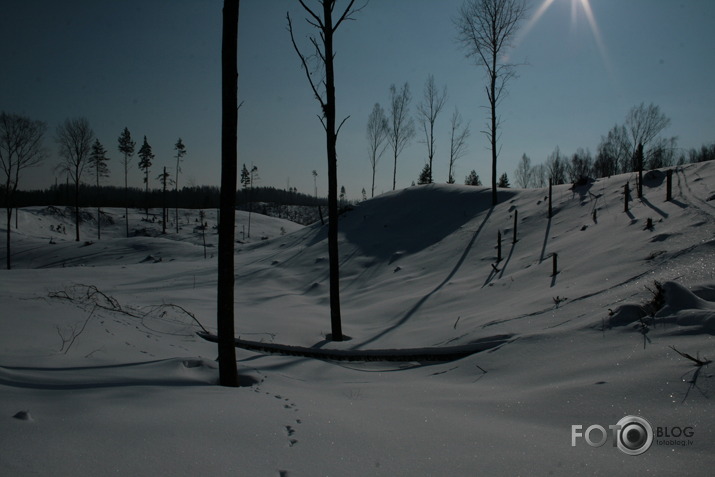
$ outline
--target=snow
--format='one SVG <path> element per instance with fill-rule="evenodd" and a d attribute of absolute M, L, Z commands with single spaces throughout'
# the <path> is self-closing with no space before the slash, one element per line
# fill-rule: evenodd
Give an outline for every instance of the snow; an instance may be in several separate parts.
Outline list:
<path fill-rule="evenodd" d="M 479 341 L 501 340 L 499 345 L 451 362 L 333 361 L 236 349 L 243 386 L 236 389 L 218 387 L 215 345 L 195 335 L 203 328 L 215 333 L 216 267 L 216 211 L 206 210 L 206 258 L 196 210 L 181 211 L 182 230 L 162 235 L 159 220 L 141 221 L 144 211 L 130 210 L 131 237 L 125 237 L 124 209 L 109 209 L 98 240 L 94 218 L 81 225 L 81 241 L 75 243 L 73 219 L 60 208 L 34 207 L 19 210 L 19 229 L 12 229 L 13 270 L 0 270 L 0 475 L 253 475 L 259 476 L 474 475 L 710 475 L 715 437 L 712 365 L 699 367 L 672 349 L 711 360 L 715 353 L 715 163 L 708 162 L 680 167 L 674 175 L 674 199 L 665 202 L 665 181 L 655 173 L 645 183 L 643 200 L 633 199 L 629 212 L 623 212 L 622 187 L 635 176 L 616 176 L 573 189 L 567 185 L 554 187 L 552 219 L 547 219 L 547 190 L 501 190 L 499 206 L 491 207 L 489 189 L 451 185 L 419 186 L 389 193 L 361 203 L 340 218 L 342 328 L 351 340 L 330 343 L 326 225 L 304 226 L 252 213 L 250 238 L 241 235 L 248 213 L 237 212 L 236 286 L 236 337 L 245 340 L 351 353 L 470 345 Z M 582 438 L 572 447 L 572 425 L 612 425 L 628 414 L 646 418 L 656 430 L 693 429 L 691 442 L 657 438 L 644 454 L 631 457 L 610 444 L 592 448 Z M 659 309 L 650 311 L 658 281 L 663 291 Z M 497 231 L 502 233 L 502 261 L 496 262 Z M 552 275 L 553 253 L 558 254 L 558 274 Z M 512 236 L 516 210 L 518 226 L 515 243 Z"/>

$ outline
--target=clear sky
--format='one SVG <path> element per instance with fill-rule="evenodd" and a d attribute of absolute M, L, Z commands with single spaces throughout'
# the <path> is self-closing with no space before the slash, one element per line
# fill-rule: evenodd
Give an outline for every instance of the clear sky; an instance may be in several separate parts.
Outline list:
<path fill-rule="evenodd" d="M 56 182 L 53 167 L 59 160 L 54 136 L 57 125 L 66 118 L 86 116 L 98 138 L 110 152 L 110 183 L 123 184 L 116 139 L 126 125 L 139 146 L 145 134 L 156 155 L 150 177 L 156 177 L 164 165 L 173 170 L 173 145 L 180 136 L 187 147 L 180 184 L 217 185 L 220 180 L 220 91 L 221 1 L 215 0 L 5 0 L 0 18 L 0 110 L 25 115 L 48 123 L 46 166 L 25 173 L 20 188 L 46 187 Z M 512 175 L 521 154 L 527 153 L 533 164 L 542 163 L 557 145 L 568 155 L 583 146 L 594 154 L 601 137 L 616 123 L 622 124 L 628 109 L 643 102 L 656 104 L 672 121 L 664 136 L 678 136 L 678 146 L 685 149 L 715 142 L 715 2 L 706 0 L 531 0 L 531 20 L 524 23 L 518 43 L 510 52 L 511 61 L 522 64 L 500 109 L 503 122 L 499 171 Z M 369 192 L 371 175 L 365 133 L 367 118 L 375 101 L 387 107 L 389 86 L 408 82 L 413 95 L 413 116 L 429 73 L 448 90 L 447 106 L 437 121 L 437 153 L 434 164 L 435 181 L 444 182 L 447 177 L 449 118 L 456 105 L 471 127 L 467 155 L 458 161 L 455 176 L 459 184 L 473 168 L 486 183 L 490 175 L 490 152 L 483 131 L 487 118 L 484 74 L 458 47 L 453 21 L 463 0 L 371 0 L 352 22 L 345 22 L 336 33 L 336 88 L 339 119 L 350 115 L 338 138 L 338 175 L 350 198 L 358 198 L 363 187 Z M 302 192 L 313 194 L 313 170 L 318 171 L 318 193 L 327 194 L 327 166 L 324 133 L 317 116 L 319 111 L 286 30 L 286 11 L 291 13 L 299 42 L 307 49 L 310 29 L 296 0 L 241 0 L 239 30 L 239 96 L 244 103 L 239 114 L 239 163 L 258 166 L 261 186 L 296 187 Z M 419 134 L 398 159 L 397 188 L 410 186 L 426 162 L 426 146 Z M 377 166 L 376 194 L 392 189 L 392 161 L 389 148 Z M 142 187 L 136 156 L 131 165 L 130 183 Z"/>

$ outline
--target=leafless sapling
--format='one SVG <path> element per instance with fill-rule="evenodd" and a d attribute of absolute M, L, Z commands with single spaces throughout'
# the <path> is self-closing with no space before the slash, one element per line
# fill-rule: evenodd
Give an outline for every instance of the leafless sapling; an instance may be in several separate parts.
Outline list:
<path fill-rule="evenodd" d="M 488 83 L 486 89 L 490 112 L 490 116 L 485 133 L 490 142 L 492 157 L 492 204 L 497 205 L 497 160 L 499 152 L 497 146 L 500 129 L 500 120 L 497 114 L 497 106 L 504 95 L 508 81 L 516 76 L 515 64 L 508 62 L 506 53 L 514 41 L 521 23 L 527 15 L 527 7 L 524 0 L 466 0 L 459 11 L 455 23 L 458 38 L 465 50 L 468 57 L 474 58 L 476 64 L 484 68 Z"/>
<path fill-rule="evenodd" d="M 318 32 L 318 36 L 309 36 L 313 52 L 310 56 L 301 50 L 296 41 L 290 14 L 287 14 L 288 29 L 292 44 L 299 58 L 313 93 L 321 108 L 320 120 L 326 134 L 326 142 L 328 169 L 328 207 L 329 211 L 328 238 L 330 282 L 330 307 L 332 339 L 336 341 L 343 341 L 340 307 L 339 286 L 338 224 L 337 140 L 338 135 L 342 126 L 349 117 L 344 118 L 336 127 L 335 75 L 334 66 L 335 54 L 333 46 L 334 34 L 345 20 L 354 20 L 354 14 L 362 8 L 352 8 L 356 0 L 350 0 L 335 20 L 332 16 L 337 0 L 318 0 L 319 8 L 309 8 L 303 0 L 298 0 L 307 15 L 306 22 Z M 309 65 L 311 59 L 317 60 L 320 80 L 316 80 L 316 69 Z"/>

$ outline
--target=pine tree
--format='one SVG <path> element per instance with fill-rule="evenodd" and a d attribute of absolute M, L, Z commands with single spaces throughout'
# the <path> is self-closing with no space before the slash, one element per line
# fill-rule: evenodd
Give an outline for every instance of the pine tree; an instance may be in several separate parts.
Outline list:
<path fill-rule="evenodd" d="M 131 134 L 126 126 L 118 139 L 118 150 L 124 155 L 123 164 L 124 168 L 125 196 L 125 212 L 126 234 L 129 238 L 128 207 L 128 181 L 127 183 L 128 167 L 129 163 L 134 153 L 135 142 L 131 140 Z"/>
<path fill-rule="evenodd" d="M 159 180 L 162 185 L 162 234 L 166 234 L 166 225 L 168 217 L 168 209 L 166 201 L 166 197 L 167 185 L 173 181 L 169 178 L 171 173 L 168 173 L 165 166 L 162 173 L 157 176 L 157 180 Z M 177 219 L 178 221 L 178 214 Z"/>
<path fill-rule="evenodd" d="M 141 159 L 138 165 L 139 168 L 144 171 L 145 175 L 144 179 L 145 187 L 146 204 L 145 207 L 146 217 L 148 220 L 148 212 L 149 190 L 149 171 L 152 164 L 151 160 L 156 156 L 152 153 L 152 149 L 147 140 L 146 136 L 144 136 L 144 140 L 138 154 Z"/>
<path fill-rule="evenodd" d="M 500 177 L 498 182 L 497 185 L 498 188 L 509 188 L 510 184 L 508 178 L 507 173 L 503 173 Z"/>
<path fill-rule="evenodd" d="M 240 181 L 240 182 L 244 188 L 247 188 L 250 184 L 250 174 L 244 162 L 241 172 Z"/>
<path fill-rule="evenodd" d="M 176 233 L 179 234 L 179 226 L 178 203 L 178 183 L 179 173 L 181 172 L 180 163 L 183 157 L 186 153 L 185 145 L 183 143 L 180 137 L 174 147 L 176 154 L 176 173 L 174 183 L 175 181 L 175 213 Z"/>
<path fill-rule="evenodd" d="M 418 180 L 418 184 L 420 185 L 429 184 L 433 182 L 432 177 L 430 166 L 429 164 L 425 164 L 425 165 L 420 174 Z"/>
<path fill-rule="evenodd" d="M 106 155 L 107 151 L 96 138 L 92 146 L 90 157 L 90 168 L 94 170 L 96 178 L 97 193 L 99 196 L 100 190 L 100 178 L 107 177 L 109 176 L 109 169 L 106 163 L 109 159 Z M 101 239 L 101 210 L 99 202 L 99 197 L 97 197 L 97 236 L 98 240 Z"/>
<path fill-rule="evenodd" d="M 482 184 L 479 177 L 473 169 L 467 177 L 466 175 L 465 181 L 465 185 L 477 186 L 481 186 Z"/>

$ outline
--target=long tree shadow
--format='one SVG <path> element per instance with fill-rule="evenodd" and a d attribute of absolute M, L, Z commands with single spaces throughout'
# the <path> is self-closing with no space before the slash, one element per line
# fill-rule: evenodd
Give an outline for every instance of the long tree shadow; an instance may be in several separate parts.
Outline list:
<path fill-rule="evenodd" d="M 542 246 L 540 257 L 540 264 L 545 258 L 545 251 L 550 231 L 552 219 L 553 218 L 549 217 L 548 220 L 546 229 Z"/>
<path fill-rule="evenodd" d="M 436 293 L 444 287 L 454 276 L 458 272 L 481 232 L 494 210 L 494 205 L 488 211 L 482 222 L 470 240 L 461 256 L 453 268 L 444 280 L 431 291 L 423 297 L 411 308 L 407 312 L 398 322 L 369 339 L 353 347 L 355 349 L 373 342 L 377 340 L 403 325 Z"/>
<path fill-rule="evenodd" d="M 665 212 L 664 211 L 653 204 L 647 199 L 645 197 L 641 197 L 641 202 L 647 206 L 652 209 L 664 218 L 668 218 L 669 214 Z"/>
<path fill-rule="evenodd" d="M 504 271 L 507 267 L 512 257 L 515 247 L 516 243 L 513 242 L 508 255 L 505 261 L 504 261 L 503 265 L 499 274 L 499 278 L 503 278 Z"/>

